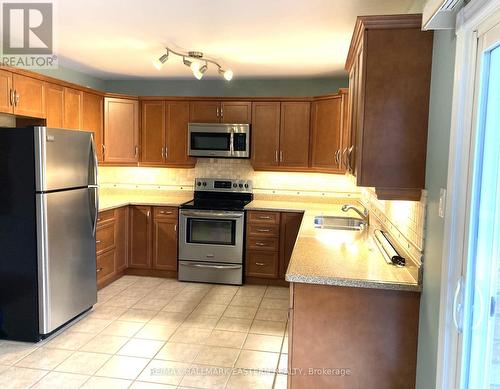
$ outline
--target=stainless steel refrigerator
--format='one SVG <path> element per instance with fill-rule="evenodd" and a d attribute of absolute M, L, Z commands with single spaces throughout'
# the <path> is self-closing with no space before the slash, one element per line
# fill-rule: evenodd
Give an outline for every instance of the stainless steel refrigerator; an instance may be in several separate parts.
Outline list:
<path fill-rule="evenodd" d="M 39 341 L 96 304 L 96 245 L 95 238 L 98 208 L 97 161 L 92 135 L 88 132 L 40 127 L 22 128 L 0 128 L 0 338 L 16 340 Z"/>

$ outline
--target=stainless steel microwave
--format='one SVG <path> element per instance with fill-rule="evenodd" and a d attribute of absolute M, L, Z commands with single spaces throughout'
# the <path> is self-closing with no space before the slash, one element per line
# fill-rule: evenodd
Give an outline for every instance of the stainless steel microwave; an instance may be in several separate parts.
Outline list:
<path fill-rule="evenodd" d="M 233 124 L 211 123 L 190 123 L 188 126 L 188 155 L 196 157 L 243 158 L 250 158 L 250 128 L 249 124 Z"/>

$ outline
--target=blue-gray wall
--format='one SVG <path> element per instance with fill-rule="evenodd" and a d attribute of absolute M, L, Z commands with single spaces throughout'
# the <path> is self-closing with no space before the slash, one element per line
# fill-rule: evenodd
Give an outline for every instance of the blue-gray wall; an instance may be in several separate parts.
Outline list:
<path fill-rule="evenodd" d="M 71 69 L 59 66 L 58 69 L 44 69 L 36 70 L 36 72 L 52 77 L 69 82 L 99 90 L 104 91 L 105 89 L 105 81 L 96 77 Z"/>
<path fill-rule="evenodd" d="M 234 79 L 229 82 L 222 79 L 212 79 L 198 80 L 194 79 L 160 80 L 145 79 L 137 80 L 105 80 L 105 89 L 109 92 L 137 95 L 180 96 L 307 96 L 322 95 L 337 92 L 339 88 L 348 86 L 348 77 L 328 78 L 300 78 L 278 79 Z"/>
<path fill-rule="evenodd" d="M 436 375 L 440 298 L 442 255 L 444 228 L 444 220 L 438 216 L 438 211 L 440 188 L 446 188 L 447 180 L 448 155 L 450 136 L 452 94 L 454 70 L 455 42 L 454 31 L 436 31 L 434 37 L 428 140 L 427 156 L 426 185 L 428 192 L 428 203 L 425 238 L 423 292 L 421 296 L 417 372 L 417 389 L 431 389 L 435 387 Z"/>

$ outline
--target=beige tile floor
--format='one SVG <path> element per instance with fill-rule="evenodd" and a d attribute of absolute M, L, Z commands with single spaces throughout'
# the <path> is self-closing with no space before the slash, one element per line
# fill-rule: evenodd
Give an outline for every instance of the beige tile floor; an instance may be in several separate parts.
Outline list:
<path fill-rule="evenodd" d="M 98 292 L 98 303 L 91 312 L 76 323 L 37 345 L 0 340 L 0 388 L 135 388 L 238 388 L 279 389 L 286 388 L 287 380 L 286 371 L 288 346 L 287 311 L 289 295 L 288 288 L 250 285 L 236 286 L 185 283 L 174 280 L 145 277 L 125 276 Z"/>

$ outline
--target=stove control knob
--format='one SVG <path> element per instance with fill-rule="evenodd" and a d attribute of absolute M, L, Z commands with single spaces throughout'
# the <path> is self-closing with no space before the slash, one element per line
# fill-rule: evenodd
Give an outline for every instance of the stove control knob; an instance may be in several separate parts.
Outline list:
<path fill-rule="evenodd" d="M 232 188 L 234 188 L 238 187 L 237 186 L 236 182 L 235 184 L 234 182 L 232 186 L 234 187 Z"/>
<path fill-rule="evenodd" d="M 206 187 L 207 185 L 207 183 L 205 182 L 203 182 L 203 186 Z"/>
<path fill-rule="evenodd" d="M 240 183 L 239 186 L 239 188 L 243 188 L 243 184 Z"/>
<path fill-rule="evenodd" d="M 201 182 L 198 181 L 197 184 L 197 186 L 201 186 Z"/>
<path fill-rule="evenodd" d="M 246 188 L 250 187 L 249 186 L 248 183 L 245 183 L 244 186 Z"/>

